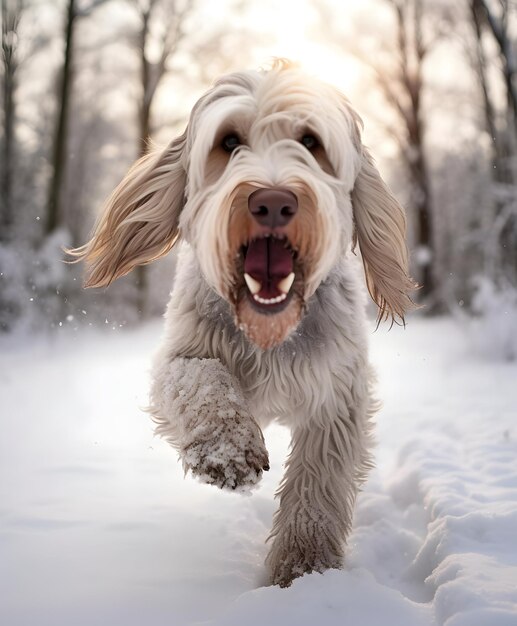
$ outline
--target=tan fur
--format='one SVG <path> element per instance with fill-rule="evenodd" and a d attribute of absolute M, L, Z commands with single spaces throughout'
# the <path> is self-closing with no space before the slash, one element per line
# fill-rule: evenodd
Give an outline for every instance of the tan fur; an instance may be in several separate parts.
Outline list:
<path fill-rule="evenodd" d="M 222 175 L 230 159 L 230 155 L 222 149 L 216 140 L 216 146 L 211 150 L 206 162 L 205 171 L 205 178 L 207 186 L 215 184 Z"/>
<path fill-rule="evenodd" d="M 131 271 L 135 266 L 150 263 L 169 252 L 178 236 L 178 225 L 179 215 L 184 203 L 185 170 L 181 159 L 186 138 L 185 134 L 175 140 L 164 150 L 146 155 L 136 162 L 108 200 L 95 227 L 91 240 L 81 247 L 66 251 L 78 261 L 85 260 L 87 264 L 86 287 L 103 287 Z"/>
<path fill-rule="evenodd" d="M 301 316 L 302 307 L 300 298 L 295 294 L 284 311 L 280 314 L 270 315 L 265 315 L 257 312 L 251 304 L 246 296 L 240 299 L 237 304 L 236 311 L 237 322 L 244 331 L 249 339 L 262 350 L 266 350 L 282 343 L 297 326 Z"/>
<path fill-rule="evenodd" d="M 408 274 L 408 252 L 405 238 L 406 232 L 406 221 L 404 211 L 382 179 L 367 149 L 363 147 L 362 165 L 356 180 L 352 195 L 352 199 L 356 229 L 354 237 L 354 244 L 358 242 L 362 256 L 369 293 L 379 308 L 378 321 L 389 318 L 404 320 L 404 313 L 416 307 L 408 294 L 417 287 Z"/>

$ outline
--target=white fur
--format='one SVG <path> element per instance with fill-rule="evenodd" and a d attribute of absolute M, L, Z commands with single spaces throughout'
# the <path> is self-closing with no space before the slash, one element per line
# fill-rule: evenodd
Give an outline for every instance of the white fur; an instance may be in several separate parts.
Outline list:
<path fill-rule="evenodd" d="M 280 507 L 275 516 L 267 562 L 273 582 L 285 586 L 302 573 L 341 566 L 346 538 L 351 528 L 355 496 L 370 467 L 371 417 L 376 407 L 371 395 L 373 376 L 368 363 L 363 288 L 353 247 L 358 240 L 363 255 L 370 292 L 380 307 L 380 315 L 402 315 L 410 307 L 404 213 L 383 182 L 360 140 L 360 121 L 342 94 L 285 63 L 277 63 L 270 71 L 233 74 L 223 78 L 195 105 L 186 133 L 158 155 L 136 165 L 112 197 L 91 241 L 74 253 L 90 263 L 89 285 L 107 284 L 136 264 L 152 261 L 159 250 L 168 250 L 179 233 L 183 241 L 175 284 L 166 315 L 165 335 L 154 365 L 150 409 L 161 434 L 180 452 L 185 469 L 208 483 L 237 490 L 254 486 L 269 463 L 261 429 L 275 419 L 292 430 L 292 444 L 285 474 L 278 492 Z M 250 189 L 284 187 L 304 198 L 294 219 L 302 263 L 289 311 L 270 315 L 252 312 L 252 322 L 242 323 L 239 302 L 245 286 L 236 269 L 239 246 L 247 237 L 235 224 L 255 225 L 246 207 L 239 206 L 239 195 Z M 229 157 L 218 149 L 221 133 L 237 132 L 245 145 Z M 318 135 L 321 151 L 310 153 L 299 141 L 305 132 Z"/>

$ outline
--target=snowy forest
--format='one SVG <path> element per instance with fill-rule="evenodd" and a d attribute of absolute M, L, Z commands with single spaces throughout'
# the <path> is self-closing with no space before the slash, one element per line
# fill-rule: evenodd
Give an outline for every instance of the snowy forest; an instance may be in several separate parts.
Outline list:
<path fill-rule="evenodd" d="M 426 315 L 451 313 L 462 321 L 472 318 L 506 329 L 500 348 L 508 359 L 516 355 L 517 277 L 517 77 L 517 5 L 509 0 L 377 0 L 371 3 L 314 1 L 304 4 L 305 23 L 293 24 L 299 39 L 277 36 L 267 24 L 268 7 L 253 0 L 211 2 L 207 0 L 2 0 L 0 211 L 0 326 L 3 332 L 108 323 L 119 327 L 162 313 L 170 289 L 174 258 L 137 270 L 105 291 L 90 292 L 82 290 L 82 268 L 64 263 L 63 247 L 83 244 L 104 201 L 132 162 L 155 142 L 165 142 L 183 129 L 192 104 L 220 73 L 265 64 L 274 54 L 316 59 L 311 71 L 323 74 L 345 91 L 365 121 L 366 137 L 387 179 L 407 210 L 413 274 L 421 286 L 417 298 Z"/>

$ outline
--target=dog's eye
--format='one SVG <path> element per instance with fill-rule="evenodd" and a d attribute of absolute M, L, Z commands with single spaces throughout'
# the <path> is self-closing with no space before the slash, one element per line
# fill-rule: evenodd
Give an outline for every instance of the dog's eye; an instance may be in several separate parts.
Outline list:
<path fill-rule="evenodd" d="M 317 146 L 318 148 L 319 143 L 315 136 L 311 134 L 306 134 L 301 138 L 300 142 L 310 151 L 313 151 Z"/>
<path fill-rule="evenodd" d="M 241 145 L 241 141 L 238 135 L 234 133 L 232 133 L 225 136 L 222 140 L 221 145 L 223 149 L 227 152 L 231 153 L 238 147 Z"/>

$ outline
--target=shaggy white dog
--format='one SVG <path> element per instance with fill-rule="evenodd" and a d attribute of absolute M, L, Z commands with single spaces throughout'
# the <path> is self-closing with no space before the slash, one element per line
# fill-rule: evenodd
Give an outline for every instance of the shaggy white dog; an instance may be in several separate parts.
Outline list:
<path fill-rule="evenodd" d="M 404 212 L 380 177 L 360 137 L 361 121 L 342 94 L 281 60 L 269 70 L 234 73 L 220 79 L 194 106 L 186 132 L 162 151 L 149 154 L 136 163 L 108 201 L 90 242 L 72 253 L 88 262 L 88 286 L 105 286 L 137 265 L 148 263 L 167 253 L 179 237 L 184 243 L 166 319 L 166 335 L 154 367 L 150 406 L 159 432 L 179 451 L 185 468 L 204 481 L 222 488 L 239 489 L 253 487 L 270 466 L 261 429 L 274 419 L 292 429 L 291 450 L 278 494 L 281 505 L 275 516 L 268 559 L 272 582 L 285 586 L 302 573 L 341 567 L 345 540 L 350 530 L 356 493 L 370 466 L 370 419 L 376 407 L 371 395 L 372 373 L 368 364 L 363 291 L 354 249 L 359 243 L 369 291 L 379 308 L 379 319 L 402 317 L 411 304 L 408 294 L 414 286 L 408 275 Z"/>

